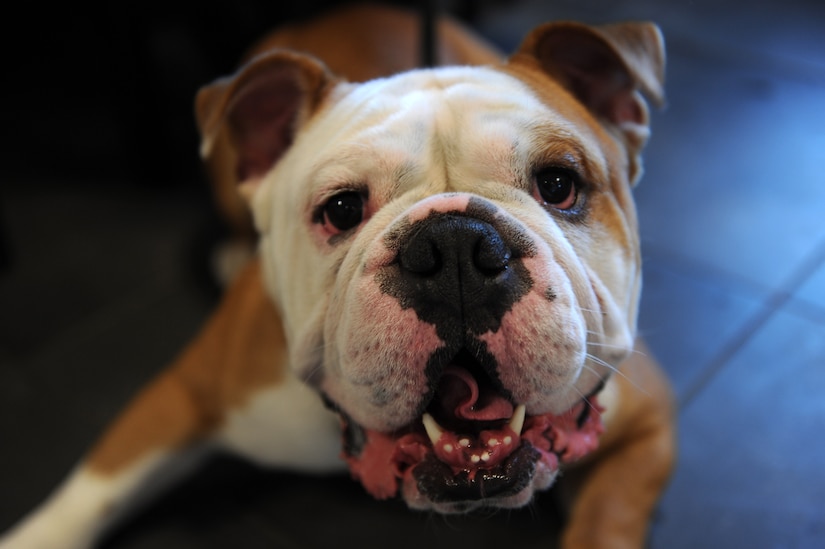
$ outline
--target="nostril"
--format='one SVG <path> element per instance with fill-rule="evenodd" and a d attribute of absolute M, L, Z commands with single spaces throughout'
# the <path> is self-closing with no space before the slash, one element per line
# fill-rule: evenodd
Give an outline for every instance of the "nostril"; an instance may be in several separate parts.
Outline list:
<path fill-rule="evenodd" d="M 442 268 L 443 264 L 443 260 L 441 252 L 435 242 L 429 238 L 417 238 L 410 241 L 398 256 L 398 261 L 401 269 L 409 273 L 424 277 L 434 277 Z"/>
<path fill-rule="evenodd" d="M 493 277 L 507 270 L 511 256 L 511 251 L 503 241 L 496 231 L 480 233 L 473 252 L 473 262 L 477 270 L 482 274 L 489 277 Z"/>

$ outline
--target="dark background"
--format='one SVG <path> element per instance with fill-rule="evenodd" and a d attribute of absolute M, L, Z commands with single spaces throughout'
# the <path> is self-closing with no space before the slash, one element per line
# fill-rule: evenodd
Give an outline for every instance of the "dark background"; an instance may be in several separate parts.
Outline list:
<path fill-rule="evenodd" d="M 30 4 L 19 7 L 15 17 L 7 19 L 7 25 L 23 31 L 5 35 L 2 142 L 6 151 L 3 175 L 10 178 L 65 177 L 68 173 L 79 178 L 110 178 L 113 171 L 146 185 L 180 185 L 199 176 L 193 109 L 193 97 L 199 87 L 234 70 L 245 49 L 280 22 L 301 19 L 348 2 L 328 0 L 306 0 L 299 2 L 248 1 L 188 3 L 151 0 L 144 2 L 119 2 L 93 7 L 74 4 L 43 7 Z M 449 11 L 467 22 L 476 18 L 480 9 L 502 2 L 482 2 L 450 2 Z M 424 3 L 411 0 L 388 3 L 417 9 Z"/>

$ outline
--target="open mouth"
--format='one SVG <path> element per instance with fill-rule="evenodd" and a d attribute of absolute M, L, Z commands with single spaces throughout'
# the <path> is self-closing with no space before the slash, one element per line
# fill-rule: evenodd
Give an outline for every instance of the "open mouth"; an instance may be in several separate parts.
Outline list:
<path fill-rule="evenodd" d="M 426 409 L 416 421 L 394 433 L 384 433 L 361 428 L 342 415 L 345 436 L 344 455 L 353 476 L 361 482 L 369 493 L 380 499 L 397 496 L 400 487 L 407 499 L 425 500 L 434 503 L 480 502 L 495 506 L 496 501 L 520 494 L 530 487 L 540 470 L 543 478 L 552 479 L 562 464 L 573 462 L 595 449 L 603 429 L 596 389 L 563 414 L 528 415 L 524 405 L 514 403 L 502 388 L 473 361 L 459 355 L 443 372 Z"/>

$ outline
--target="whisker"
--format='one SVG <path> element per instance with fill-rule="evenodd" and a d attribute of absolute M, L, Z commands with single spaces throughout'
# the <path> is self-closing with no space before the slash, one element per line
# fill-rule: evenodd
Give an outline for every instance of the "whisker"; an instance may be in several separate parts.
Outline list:
<path fill-rule="evenodd" d="M 645 390 L 618 368 L 599 358 L 589 353 L 586 353 L 586 360 L 590 360 L 609 369 L 611 371 L 622 377 L 633 385 L 636 389 L 640 390 L 644 394 L 649 396 L 648 392 Z M 590 371 L 595 373 L 593 369 L 588 367 Z M 587 367 L 585 362 L 585 367 Z"/>
<path fill-rule="evenodd" d="M 590 408 L 598 413 L 599 411 L 594 404 L 590 402 L 587 395 L 581 392 L 578 388 L 574 386 L 573 389 L 586 403 Z M 598 373 L 591 367 L 584 363 L 583 367 L 594 373 L 598 375 Z"/>
<path fill-rule="evenodd" d="M 641 352 L 635 349 L 628 349 L 627 346 L 623 345 L 612 344 L 592 341 L 588 341 L 588 345 L 596 346 L 598 347 L 615 349 L 628 350 L 635 352 Z"/>
<path fill-rule="evenodd" d="M 612 365 L 606 361 L 596 356 L 586 352 L 587 359 L 591 360 L 596 363 L 600 365 L 604 366 L 610 369 L 610 370 L 618 372 L 618 368 Z"/>
<path fill-rule="evenodd" d="M 317 373 L 322 372 L 323 368 L 323 360 L 321 360 L 312 368 L 306 373 L 305 378 L 310 379 L 314 378 Z M 323 352 L 329 345 L 325 342 L 324 342 L 312 348 L 313 354 L 322 354 Z"/>
<path fill-rule="evenodd" d="M 634 347 L 629 349 L 625 346 L 621 345 L 609 344 L 589 341 L 587 344 L 589 346 L 606 349 L 613 349 L 620 350 L 628 352 L 628 356 L 637 355 L 643 357 L 647 357 L 648 355 L 642 351 Z"/>
<path fill-rule="evenodd" d="M 587 395 L 582 392 L 579 388 L 574 385 L 575 386 L 572 386 L 573 391 L 575 391 L 581 399 L 586 400 L 587 396 Z M 594 369 L 585 364 L 582 366 L 595 374 L 597 374 Z"/>

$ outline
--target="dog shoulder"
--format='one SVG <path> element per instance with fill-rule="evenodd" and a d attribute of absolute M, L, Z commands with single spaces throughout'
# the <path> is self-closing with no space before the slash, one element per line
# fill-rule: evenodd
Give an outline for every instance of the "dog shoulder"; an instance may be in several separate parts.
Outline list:
<path fill-rule="evenodd" d="M 226 410 L 241 406 L 254 394 L 264 389 L 284 383 L 288 375 L 286 343 L 282 323 L 274 305 L 267 295 L 263 282 L 260 262 L 255 258 L 248 264 L 227 289 L 219 306 L 208 320 L 200 333 L 189 345 L 172 366 L 171 373 L 184 382 L 194 394 L 211 401 L 210 406 L 219 417 Z"/>

